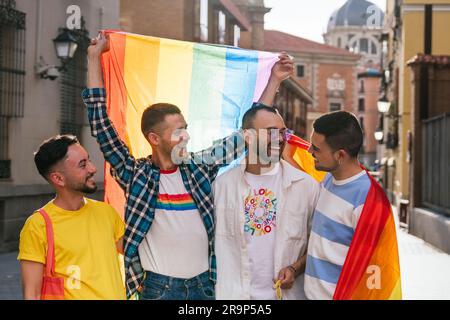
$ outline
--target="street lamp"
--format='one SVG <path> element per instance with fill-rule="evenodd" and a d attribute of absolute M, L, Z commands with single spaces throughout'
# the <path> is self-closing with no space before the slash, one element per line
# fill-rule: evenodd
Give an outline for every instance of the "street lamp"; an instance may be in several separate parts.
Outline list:
<path fill-rule="evenodd" d="M 374 134 L 375 138 L 376 142 L 377 141 L 381 144 L 383 140 L 384 136 L 384 133 L 382 129 L 378 128 L 375 132 Z"/>
<path fill-rule="evenodd" d="M 56 53 L 57 57 L 63 62 L 63 65 L 73 58 L 74 54 L 78 47 L 78 44 L 76 39 L 73 35 L 68 29 L 64 29 L 62 33 L 61 33 L 53 40 Z"/>
<path fill-rule="evenodd" d="M 386 96 L 384 96 L 377 102 L 378 111 L 383 114 L 388 112 L 390 108 L 391 104 L 388 100 Z"/>
<path fill-rule="evenodd" d="M 73 58 L 78 47 L 78 43 L 76 38 L 71 31 L 67 29 L 63 29 L 61 33 L 53 40 L 54 47 L 58 58 L 62 62 L 62 66 L 50 65 L 41 57 L 36 67 L 37 73 L 41 78 L 45 79 L 56 80 L 60 76 L 60 72 L 66 70 L 66 66 L 69 61 Z"/>

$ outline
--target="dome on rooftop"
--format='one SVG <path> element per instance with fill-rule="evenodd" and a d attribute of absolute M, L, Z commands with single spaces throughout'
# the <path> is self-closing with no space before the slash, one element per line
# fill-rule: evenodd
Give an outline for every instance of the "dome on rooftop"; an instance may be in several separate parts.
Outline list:
<path fill-rule="evenodd" d="M 381 8 L 371 2 L 364 0 L 348 0 L 343 6 L 338 9 L 334 11 L 329 20 L 328 25 L 328 32 L 335 27 L 344 26 L 366 26 L 370 23 L 375 23 L 375 27 L 383 27 L 384 13 Z M 372 15 L 380 11 L 379 19 L 370 19 Z"/>

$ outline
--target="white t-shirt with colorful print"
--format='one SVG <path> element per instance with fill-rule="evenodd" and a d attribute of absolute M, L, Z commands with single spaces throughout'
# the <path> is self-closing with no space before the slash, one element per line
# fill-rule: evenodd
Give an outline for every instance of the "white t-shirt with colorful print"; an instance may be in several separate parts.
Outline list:
<path fill-rule="evenodd" d="M 248 254 L 252 270 L 250 288 L 250 298 L 253 300 L 272 300 L 276 299 L 276 292 L 273 288 L 275 239 L 277 220 L 277 203 L 278 195 L 281 189 L 281 175 L 279 174 L 279 163 L 271 171 L 261 175 L 256 175 L 246 172 L 245 177 L 252 189 L 245 199 L 245 223 L 244 228 L 247 245 Z"/>
<path fill-rule="evenodd" d="M 208 238 L 206 230 L 195 202 L 184 186 L 180 171 L 177 169 L 173 171 L 161 171 L 159 190 L 154 220 L 149 231 L 139 247 L 139 255 L 144 270 L 176 278 L 188 279 L 209 270 Z"/>

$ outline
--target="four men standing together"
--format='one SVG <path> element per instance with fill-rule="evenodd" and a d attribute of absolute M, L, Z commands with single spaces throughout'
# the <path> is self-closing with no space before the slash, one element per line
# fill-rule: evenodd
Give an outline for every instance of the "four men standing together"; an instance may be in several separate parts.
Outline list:
<path fill-rule="evenodd" d="M 55 188 L 57 196 L 43 208 L 53 225 L 56 274 L 64 279 L 64 298 L 69 299 L 121 299 L 134 297 L 153 300 L 270 299 L 331 299 L 370 185 L 370 180 L 356 159 L 362 144 L 362 131 L 355 117 L 346 111 L 327 114 L 315 122 L 310 151 L 316 160 L 316 168 L 329 172 L 322 185 L 293 165 L 287 142 L 292 134 L 273 105 L 274 99 L 281 82 L 293 74 L 293 62 L 284 52 L 273 68 L 269 81 L 260 99 L 244 114 L 242 129 L 200 153 L 188 153 L 184 147 L 189 139 L 186 121 L 177 106 L 163 103 L 152 105 L 144 111 L 141 123 L 142 133 L 152 148 L 152 155 L 143 159 L 135 159 L 117 133 L 107 114 L 106 99 L 100 58 L 109 48 L 109 40 L 101 33 L 88 49 L 88 82 L 83 94 L 93 135 L 96 139 L 114 177 L 126 195 L 125 224 L 110 205 L 84 198 L 84 194 L 95 191 L 95 183 L 92 178 L 96 171 L 86 152 L 74 137 L 59 136 L 46 141 L 35 155 L 36 166 L 45 179 Z M 21 234 L 19 259 L 22 267 L 25 299 L 39 299 L 48 256 L 49 232 L 43 212 L 36 212 L 27 221 Z M 241 164 L 218 176 L 219 170 L 238 158 Z M 124 255 L 125 281 L 121 278 L 119 252 Z"/>

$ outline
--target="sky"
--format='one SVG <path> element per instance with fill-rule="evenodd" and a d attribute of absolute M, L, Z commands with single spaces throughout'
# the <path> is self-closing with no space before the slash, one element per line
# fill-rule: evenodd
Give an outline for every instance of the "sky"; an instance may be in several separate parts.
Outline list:
<path fill-rule="evenodd" d="M 265 29 L 270 30 L 278 30 L 311 40 L 318 42 L 323 43 L 323 39 L 322 35 L 326 30 L 328 21 L 333 11 L 345 4 L 346 0 L 265 0 L 265 6 L 273 9 L 265 17 Z M 386 0 L 368 0 L 377 5 L 384 11 L 386 7 Z"/>

